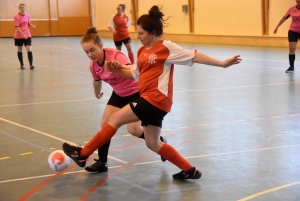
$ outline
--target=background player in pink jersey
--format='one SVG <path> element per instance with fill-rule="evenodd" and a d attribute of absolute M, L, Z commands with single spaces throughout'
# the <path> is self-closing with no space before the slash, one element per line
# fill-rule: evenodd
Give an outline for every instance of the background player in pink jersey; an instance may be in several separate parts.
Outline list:
<path fill-rule="evenodd" d="M 286 73 L 293 72 L 294 72 L 295 50 L 296 52 L 297 43 L 300 38 L 300 0 L 296 0 L 297 5 L 290 8 L 287 12 L 279 22 L 274 31 L 274 34 L 276 34 L 279 27 L 282 24 L 290 17 L 292 18 L 292 21 L 288 32 L 289 50 L 289 61 L 290 67 L 285 71 Z"/>
<path fill-rule="evenodd" d="M 31 23 L 29 14 L 27 13 L 26 12 L 26 5 L 24 4 L 20 4 L 19 7 L 19 11 L 18 13 L 14 15 L 14 21 L 15 31 L 14 38 L 15 42 L 15 46 L 17 46 L 18 54 L 17 53 L 20 64 L 20 69 L 25 69 L 23 61 L 23 57 L 22 50 L 23 44 L 26 48 L 31 71 L 32 70 L 36 67 L 33 66 L 33 56 L 31 46 L 31 34 L 29 28 L 29 26 L 36 28 L 36 26 Z"/>
<path fill-rule="evenodd" d="M 109 48 L 104 48 L 100 38 L 97 34 L 97 29 L 94 27 L 88 29 L 86 34 L 81 38 L 81 44 L 83 49 L 91 60 L 90 63 L 90 70 L 93 77 L 93 85 L 96 98 L 100 100 L 104 93 L 101 90 L 102 85 L 102 81 L 110 84 L 113 89 L 113 91 L 104 111 L 101 122 L 101 128 L 106 124 L 110 116 L 114 113 L 118 111 L 123 107 L 129 103 L 139 98 L 138 85 L 136 81 L 131 79 L 127 79 L 115 73 L 110 72 L 105 70 L 105 61 L 115 60 L 125 65 L 130 64 L 126 56 L 121 52 L 115 49 Z M 105 172 L 108 170 L 107 163 L 107 158 L 110 142 L 109 140 L 107 143 L 98 148 L 99 159 L 95 159 L 96 163 L 86 167 L 85 169 L 90 172 Z M 127 128 L 128 132 L 137 137 L 145 139 L 142 126 L 140 120 L 132 123 L 127 124 Z M 161 136 L 160 135 L 160 139 L 166 143 L 166 139 Z M 166 159 L 162 157 L 162 162 Z"/>
<path fill-rule="evenodd" d="M 220 61 L 198 52 L 195 50 L 188 51 L 171 42 L 160 39 L 163 33 L 163 13 L 159 10 L 158 6 L 154 6 L 150 9 L 149 14 L 143 15 L 138 19 L 137 24 L 138 39 L 142 42 L 142 46 L 138 51 L 136 62 L 130 68 L 115 61 L 111 61 L 107 62 L 106 69 L 128 78 L 138 80 L 138 86 L 140 94 L 140 98 L 122 108 L 117 112 L 111 115 L 107 122 L 103 127 L 83 148 L 63 143 L 63 151 L 80 166 L 85 166 L 85 160 L 100 146 L 105 143 L 113 137 L 119 127 L 125 124 L 141 120 L 144 131 L 146 144 L 148 148 L 162 156 L 182 170 L 173 176 L 174 180 L 195 179 L 199 179 L 202 174 L 185 159 L 171 146 L 160 141 L 159 138 L 161 132 L 162 122 L 165 115 L 171 110 L 173 89 L 173 74 L 174 64 L 187 65 L 191 66 L 194 63 L 199 63 L 226 68 L 232 65 L 240 63 L 241 59 L 237 55 L 224 61 Z"/>
<path fill-rule="evenodd" d="M 124 13 L 125 9 L 125 4 L 119 4 L 117 7 L 117 14 L 114 15 L 109 23 L 108 27 L 109 29 L 113 34 L 113 38 L 115 45 L 118 50 L 121 50 L 122 44 L 123 42 L 126 47 L 128 52 L 128 56 L 132 64 L 133 62 L 134 64 L 134 55 L 131 48 L 131 41 L 130 34 L 128 30 L 128 27 L 130 24 L 129 16 Z"/>

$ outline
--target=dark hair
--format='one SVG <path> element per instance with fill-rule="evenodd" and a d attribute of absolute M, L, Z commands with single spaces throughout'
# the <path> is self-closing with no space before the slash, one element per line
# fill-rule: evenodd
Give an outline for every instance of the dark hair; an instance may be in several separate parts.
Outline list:
<path fill-rule="evenodd" d="M 91 41 L 92 40 L 95 44 L 99 44 L 102 43 L 102 42 L 95 27 L 90 27 L 89 29 L 88 27 L 86 34 L 82 37 L 81 42 L 81 44 L 87 42 Z"/>
<path fill-rule="evenodd" d="M 125 4 L 119 4 L 119 6 L 121 6 L 123 13 L 125 10 Z"/>
<path fill-rule="evenodd" d="M 26 5 L 22 3 L 19 5 L 19 10 L 21 6 L 25 6 L 26 8 Z"/>
<path fill-rule="evenodd" d="M 167 21 L 163 19 L 164 14 L 160 11 L 160 8 L 156 5 L 155 5 L 149 10 L 149 14 L 142 15 L 137 21 L 137 25 L 141 26 L 144 30 L 151 34 L 155 31 L 155 35 L 157 36 L 161 36 L 163 33 L 164 22 Z"/>

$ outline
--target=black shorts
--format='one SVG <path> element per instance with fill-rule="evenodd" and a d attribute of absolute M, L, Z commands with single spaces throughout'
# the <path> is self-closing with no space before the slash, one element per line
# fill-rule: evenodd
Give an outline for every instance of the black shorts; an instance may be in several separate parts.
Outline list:
<path fill-rule="evenodd" d="M 16 39 L 15 37 L 14 41 L 15 39 L 15 46 L 23 46 L 24 44 L 25 48 L 27 46 L 31 46 L 31 37 L 26 38 L 28 39 Z"/>
<path fill-rule="evenodd" d="M 127 43 L 131 43 L 131 38 L 130 37 L 123 40 L 119 41 L 114 41 L 116 47 L 117 46 L 122 46 L 122 43 L 126 44 Z"/>
<path fill-rule="evenodd" d="M 122 97 L 118 95 L 113 91 L 111 96 L 107 103 L 107 105 L 110 105 L 118 108 L 122 108 L 128 104 L 139 98 L 140 98 L 139 93 L 140 92 L 137 92 L 133 94 L 128 96 Z"/>
<path fill-rule="evenodd" d="M 300 38 L 300 33 L 299 33 L 289 30 L 288 33 L 288 41 L 291 42 L 298 42 L 298 41 Z"/>
<path fill-rule="evenodd" d="M 164 116 L 168 113 L 154 106 L 144 99 L 142 98 L 140 98 L 135 101 L 131 103 L 130 102 L 130 106 L 135 115 L 140 119 L 142 123 L 140 124 L 143 126 L 153 125 L 161 128 L 162 127 L 162 123 Z"/>

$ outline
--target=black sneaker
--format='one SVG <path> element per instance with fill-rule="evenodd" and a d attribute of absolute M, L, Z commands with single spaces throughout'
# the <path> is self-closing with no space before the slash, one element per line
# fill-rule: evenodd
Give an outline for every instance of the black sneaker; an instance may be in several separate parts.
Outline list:
<path fill-rule="evenodd" d="M 32 70 L 35 68 L 32 64 L 30 67 L 31 71 Z"/>
<path fill-rule="evenodd" d="M 23 64 L 22 66 L 21 64 L 20 69 L 24 70 L 25 68 Z"/>
<path fill-rule="evenodd" d="M 160 140 L 165 143 L 167 143 L 167 139 L 164 137 L 160 136 Z M 163 161 L 164 163 L 167 159 L 165 157 L 161 156 L 162 163 Z"/>
<path fill-rule="evenodd" d="M 178 173 L 173 175 L 173 179 L 176 180 L 194 179 L 199 179 L 202 175 L 203 174 L 194 167 L 190 169 L 186 172 L 185 172 L 182 171 Z"/>
<path fill-rule="evenodd" d="M 285 73 L 294 72 L 294 67 L 290 66 L 285 72 Z"/>
<path fill-rule="evenodd" d="M 89 157 L 81 156 L 80 157 L 80 152 L 82 148 L 80 145 L 71 145 L 67 143 L 63 143 L 62 150 L 63 148 L 64 153 L 72 159 L 77 165 L 81 167 L 85 167 L 86 165 L 86 161 L 88 158 Z"/>
<path fill-rule="evenodd" d="M 97 159 L 93 159 L 97 162 L 91 165 L 86 167 L 85 170 L 89 172 L 107 172 L 108 170 L 108 168 L 107 163 L 100 161 Z"/>

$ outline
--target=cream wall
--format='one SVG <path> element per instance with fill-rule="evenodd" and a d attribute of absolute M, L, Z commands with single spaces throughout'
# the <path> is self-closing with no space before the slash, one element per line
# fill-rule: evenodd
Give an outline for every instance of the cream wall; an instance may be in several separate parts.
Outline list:
<path fill-rule="evenodd" d="M 182 5 L 186 5 L 188 4 L 188 0 L 154 0 L 148 1 L 144 0 L 140 0 L 138 6 L 139 4 L 138 11 L 138 15 L 140 16 L 144 14 L 148 14 L 148 12 L 153 5 L 163 6 L 162 7 L 162 11 L 164 14 L 164 18 L 170 17 L 167 22 L 169 24 L 164 30 L 165 33 L 187 34 L 191 33 L 190 32 L 189 23 L 189 15 L 183 12 L 182 9 Z"/>
<path fill-rule="evenodd" d="M 123 1 L 117 0 L 109 0 L 109 2 L 106 0 L 94 0 L 94 19 L 95 27 L 99 30 L 108 30 L 108 25 L 113 15 L 117 14 L 117 7 L 121 2 L 121 4 L 125 4 L 126 9 L 125 10 L 125 14 L 129 15 L 131 26 L 129 27 L 129 31 L 135 31 L 134 25 L 135 23 L 133 20 L 131 0 L 121 0 Z"/>
<path fill-rule="evenodd" d="M 216 1 L 204 0 L 195 0 L 195 34 L 214 35 L 228 35 L 251 36 L 262 36 L 261 0 L 251 0 L 247 1 L 241 0 L 220 0 Z"/>
<path fill-rule="evenodd" d="M 270 6 L 269 13 L 270 11 L 269 30 L 269 36 L 276 37 L 287 37 L 288 30 L 291 22 L 291 18 L 287 19 L 279 28 L 276 35 L 273 34 L 273 32 L 275 28 L 283 16 L 285 15 L 289 8 L 296 5 L 295 0 L 279 0 L 273 1 L 275 0 L 271 1 L 270 2 Z"/>

